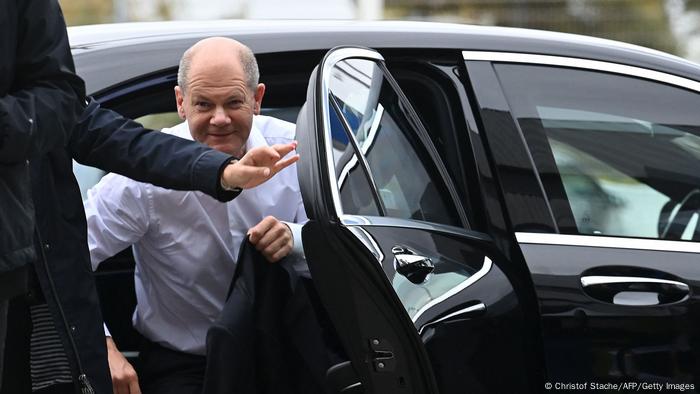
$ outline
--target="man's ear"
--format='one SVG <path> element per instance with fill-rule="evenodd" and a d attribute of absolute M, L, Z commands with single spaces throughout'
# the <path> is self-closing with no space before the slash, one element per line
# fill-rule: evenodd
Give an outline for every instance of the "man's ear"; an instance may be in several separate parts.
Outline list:
<path fill-rule="evenodd" d="M 261 109 L 261 105 L 262 101 L 265 91 L 265 85 L 261 83 L 257 85 L 257 87 L 254 94 L 255 102 L 254 114 L 259 116 Z"/>
<path fill-rule="evenodd" d="M 182 120 L 186 120 L 186 113 L 184 107 L 184 94 L 179 86 L 175 86 L 174 91 L 175 91 L 175 95 L 177 107 L 177 111 L 179 116 Z"/>

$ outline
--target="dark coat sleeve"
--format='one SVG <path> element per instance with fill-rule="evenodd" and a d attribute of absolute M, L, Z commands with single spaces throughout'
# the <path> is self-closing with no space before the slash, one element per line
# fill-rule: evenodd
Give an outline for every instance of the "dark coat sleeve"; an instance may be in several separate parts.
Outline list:
<path fill-rule="evenodd" d="M 142 125 L 111 110 L 103 108 L 93 99 L 80 117 L 71 137 L 69 149 L 74 159 L 80 163 L 123 175 L 136 180 L 175 190 L 196 190 L 201 191 L 221 201 L 229 201 L 239 193 L 222 190 L 220 183 L 220 177 L 223 169 L 234 157 L 200 143 L 144 128 Z"/>
<path fill-rule="evenodd" d="M 23 0 L 16 2 L 17 11 L 17 41 L 14 55 L 2 55 L 9 59 L 15 58 L 15 63 L 10 67 L 15 74 L 8 92 L 0 92 L 0 163 L 8 164 L 22 161 L 32 156 L 37 156 L 67 144 L 69 136 L 77 117 L 84 106 L 84 83 L 75 73 L 65 25 L 57 0 Z"/>

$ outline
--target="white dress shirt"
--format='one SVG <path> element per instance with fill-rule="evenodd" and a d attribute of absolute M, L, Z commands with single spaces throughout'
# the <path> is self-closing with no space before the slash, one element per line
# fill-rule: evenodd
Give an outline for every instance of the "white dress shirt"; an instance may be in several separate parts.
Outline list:
<path fill-rule="evenodd" d="M 245 190 L 231 202 L 222 203 L 203 193 L 195 191 L 174 191 L 135 181 L 117 174 L 109 174 L 90 190 L 85 205 L 88 227 L 88 240 L 93 270 L 105 259 L 132 245 L 136 263 L 135 280 L 137 307 L 133 317 L 134 327 L 148 339 L 169 348 L 193 354 L 205 355 L 206 330 L 222 310 L 228 288 L 233 274 L 239 247 L 248 230 L 267 216 L 273 216 L 282 221 L 301 224 L 307 220 L 298 183 L 296 166 L 292 165 L 274 176 L 271 180 L 254 188 Z M 295 131 L 294 124 L 266 116 L 256 116 L 245 148 L 292 142 Z M 188 125 L 184 123 L 162 131 L 192 140 Z"/>

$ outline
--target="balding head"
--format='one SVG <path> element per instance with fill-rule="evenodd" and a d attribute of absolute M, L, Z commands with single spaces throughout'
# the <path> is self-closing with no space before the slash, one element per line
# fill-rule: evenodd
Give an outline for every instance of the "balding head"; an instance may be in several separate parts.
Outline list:
<path fill-rule="evenodd" d="M 256 59 L 252 51 L 245 45 L 235 40 L 224 37 L 211 37 L 199 41 L 184 52 L 179 65 L 177 81 L 183 92 L 186 92 L 189 79 L 189 74 L 194 62 L 197 65 L 211 65 L 216 62 L 220 62 L 238 61 L 246 77 L 247 85 L 251 90 L 255 90 L 258 84 L 259 78 L 259 71 Z"/>
<path fill-rule="evenodd" d="M 234 40 L 221 37 L 212 37 L 198 42 L 186 51 L 182 58 L 178 75 L 178 86 L 174 88 L 178 113 L 182 119 L 187 121 L 190 133 L 195 140 L 238 157 L 244 153 L 247 140 L 252 128 L 254 115 L 259 114 L 265 89 L 263 84 L 258 83 L 259 74 L 254 55 L 246 46 Z"/>

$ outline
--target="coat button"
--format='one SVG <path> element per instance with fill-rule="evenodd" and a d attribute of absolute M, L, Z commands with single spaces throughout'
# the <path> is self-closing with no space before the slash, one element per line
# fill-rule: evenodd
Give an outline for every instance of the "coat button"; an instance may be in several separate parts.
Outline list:
<path fill-rule="evenodd" d="M 51 244 L 48 243 L 44 244 L 44 249 L 47 251 L 51 250 L 50 249 L 50 245 Z"/>

